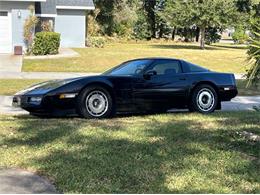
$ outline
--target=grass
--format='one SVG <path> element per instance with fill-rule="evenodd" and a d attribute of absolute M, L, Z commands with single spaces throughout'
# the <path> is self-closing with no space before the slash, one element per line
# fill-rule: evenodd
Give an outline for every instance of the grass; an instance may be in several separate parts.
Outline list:
<path fill-rule="evenodd" d="M 13 95 L 17 92 L 24 89 L 29 87 L 30 86 L 44 81 L 45 80 L 37 79 L 4 79 L 0 79 L 0 94 L 3 95 Z"/>
<path fill-rule="evenodd" d="M 41 80 L 19 79 L 0 79 L 0 94 L 3 95 L 13 95 L 17 92 L 30 86 L 44 81 L 45 80 Z M 249 96 L 256 95 L 260 95 L 260 84 L 259 84 L 255 87 L 256 86 L 249 87 L 251 88 L 246 88 L 246 81 L 244 80 L 237 80 L 237 84 L 239 93 L 238 95 L 243 96 Z"/>
<path fill-rule="evenodd" d="M 238 136 L 236 132 L 248 131 L 260 135 L 260 113 L 254 112 L 218 112 L 210 115 L 190 114 L 170 114 L 147 116 L 124 117 L 104 120 L 87 120 L 74 118 L 56 119 L 40 119 L 28 116 L 0 116 L 0 167 L 17 167 L 36 172 L 51 179 L 59 191 L 65 193 L 260 193 L 260 182 L 259 161 L 260 155 L 259 151 L 260 143 L 248 141 Z"/>
<path fill-rule="evenodd" d="M 245 46 L 241 46 L 226 44 L 217 44 L 213 46 L 208 46 L 206 50 L 201 50 L 198 45 L 168 42 L 158 43 L 143 42 L 139 43 L 123 43 L 109 44 L 104 48 L 90 48 L 74 49 L 82 56 L 78 58 L 48 59 L 44 60 L 24 60 L 23 65 L 23 71 L 48 72 L 102 72 L 123 62 L 134 58 L 151 57 L 170 57 L 188 60 L 189 61 L 203 66 L 215 71 L 239 73 L 245 72 L 246 49 Z"/>

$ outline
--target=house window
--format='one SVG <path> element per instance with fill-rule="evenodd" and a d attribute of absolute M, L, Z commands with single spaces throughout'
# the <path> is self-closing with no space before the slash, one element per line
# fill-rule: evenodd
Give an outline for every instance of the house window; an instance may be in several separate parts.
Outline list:
<path fill-rule="evenodd" d="M 6 11 L 0 11 L 0 16 L 8 16 L 8 12 Z"/>

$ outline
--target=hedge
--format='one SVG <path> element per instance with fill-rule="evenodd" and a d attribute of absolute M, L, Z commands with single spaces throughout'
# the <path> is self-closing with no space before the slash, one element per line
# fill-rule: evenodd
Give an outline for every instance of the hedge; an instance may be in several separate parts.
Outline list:
<path fill-rule="evenodd" d="M 105 38 L 101 37 L 88 37 L 87 45 L 90 47 L 103 48 L 105 47 Z"/>
<path fill-rule="evenodd" d="M 32 53 L 35 55 L 39 55 L 58 54 L 59 50 L 60 42 L 60 34 L 55 32 L 37 32 L 34 39 L 33 49 L 32 47 Z"/>

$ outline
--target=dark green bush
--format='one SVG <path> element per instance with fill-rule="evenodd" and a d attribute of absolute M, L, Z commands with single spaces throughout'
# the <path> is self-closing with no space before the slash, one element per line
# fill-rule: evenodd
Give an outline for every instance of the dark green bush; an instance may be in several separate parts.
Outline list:
<path fill-rule="evenodd" d="M 55 32 L 39 32 L 35 35 L 33 47 L 32 51 L 34 55 L 41 55 L 58 54 L 59 50 L 60 42 L 60 34 Z"/>
<path fill-rule="evenodd" d="M 219 35 L 218 30 L 217 28 L 208 28 L 206 31 L 205 39 L 206 43 L 206 44 L 210 45 L 210 44 L 219 42 L 221 38 L 221 35 Z"/>

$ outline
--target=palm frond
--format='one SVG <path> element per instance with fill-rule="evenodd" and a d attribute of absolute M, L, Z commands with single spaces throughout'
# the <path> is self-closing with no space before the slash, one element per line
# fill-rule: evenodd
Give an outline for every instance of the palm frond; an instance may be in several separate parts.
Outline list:
<path fill-rule="evenodd" d="M 250 43 L 247 54 L 248 54 L 248 61 L 251 66 L 247 73 L 247 78 L 248 82 L 247 83 L 247 87 L 249 87 L 260 80 L 260 27 L 259 23 L 256 22 L 252 24 L 252 29 L 251 35 L 249 41 Z"/>

